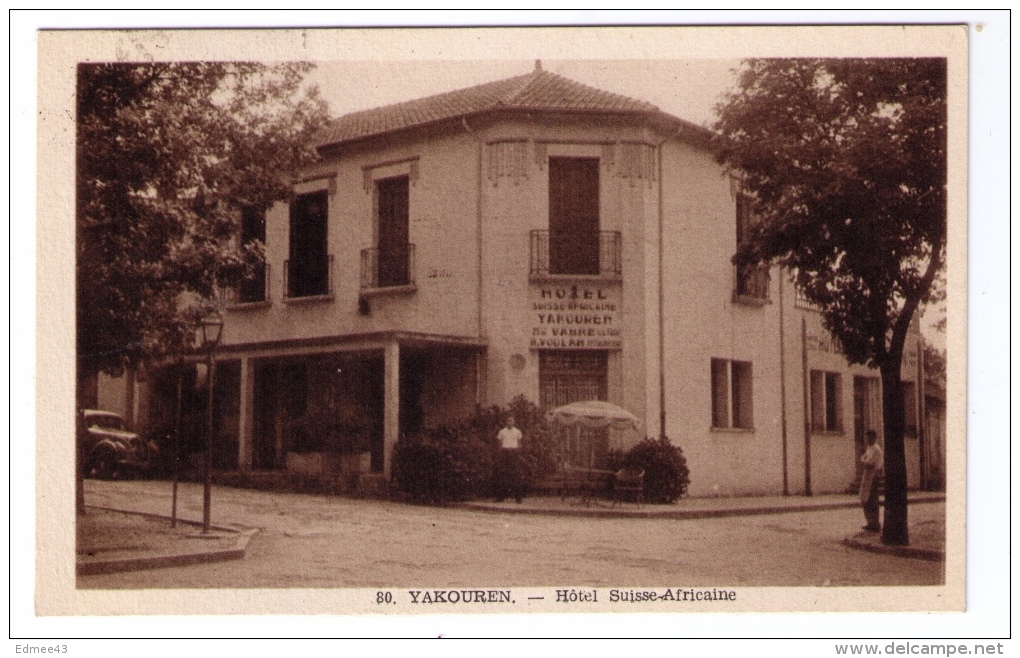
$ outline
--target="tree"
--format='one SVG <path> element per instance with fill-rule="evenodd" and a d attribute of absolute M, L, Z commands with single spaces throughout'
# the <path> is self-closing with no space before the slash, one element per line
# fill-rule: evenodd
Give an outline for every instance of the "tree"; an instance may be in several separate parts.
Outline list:
<path fill-rule="evenodd" d="M 82 403 L 84 384 L 100 372 L 113 375 L 189 346 L 201 300 L 212 300 L 217 284 L 235 280 L 261 263 L 262 244 L 239 245 L 240 212 L 248 207 L 261 212 L 292 191 L 291 173 L 315 159 L 310 136 L 326 119 L 326 107 L 314 88 L 303 88 L 303 80 L 311 65 L 303 63 L 276 64 L 200 62 L 196 63 L 127 63 L 80 64 L 77 79 L 76 229 L 78 404 Z"/>
<path fill-rule="evenodd" d="M 740 181 L 758 220 L 734 256 L 734 264 L 776 263 L 788 270 L 801 293 L 821 310 L 825 326 L 841 344 L 849 362 L 879 368 L 882 380 L 885 447 L 886 501 L 883 543 L 908 544 L 904 412 L 900 372 L 907 330 L 920 305 L 935 301 L 943 292 L 933 284 L 945 260 L 947 148 L 946 139 L 946 61 L 942 59 L 758 59 L 743 62 L 736 88 L 717 108 L 718 157 Z"/>
<path fill-rule="evenodd" d="M 78 359 L 83 375 L 102 371 L 117 375 L 125 365 L 138 363 L 171 350 L 187 335 L 193 319 L 180 303 L 183 292 L 210 299 L 218 280 L 258 261 L 259 253 L 245 253 L 236 240 L 240 210 L 247 206 L 262 210 L 291 193 L 289 174 L 315 157 L 309 136 L 325 119 L 325 106 L 313 89 L 299 96 L 307 64 L 199 63 L 161 63 L 153 64 L 82 64 L 78 69 L 77 238 Z"/>

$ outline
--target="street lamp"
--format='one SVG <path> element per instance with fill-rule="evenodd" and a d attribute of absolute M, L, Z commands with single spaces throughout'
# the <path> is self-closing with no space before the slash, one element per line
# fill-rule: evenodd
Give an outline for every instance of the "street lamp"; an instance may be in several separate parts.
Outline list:
<path fill-rule="evenodd" d="M 207 383 L 208 387 L 206 441 L 205 470 L 205 476 L 203 494 L 203 518 L 202 533 L 208 533 L 210 529 L 211 513 L 211 494 L 213 459 L 213 405 L 215 364 L 213 356 L 222 336 L 223 322 L 222 317 L 218 311 L 214 310 L 202 318 L 199 329 L 199 338 L 201 342 L 201 348 L 207 352 Z"/>

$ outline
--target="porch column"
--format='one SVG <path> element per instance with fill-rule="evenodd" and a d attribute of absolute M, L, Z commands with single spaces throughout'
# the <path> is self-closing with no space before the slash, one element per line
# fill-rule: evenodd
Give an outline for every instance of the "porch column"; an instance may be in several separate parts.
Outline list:
<path fill-rule="evenodd" d="M 253 400 L 254 388 L 253 366 L 250 358 L 241 358 L 239 398 L 238 457 L 238 463 L 241 470 L 247 471 L 251 469 L 252 463 Z"/>
<path fill-rule="evenodd" d="M 392 460 L 394 448 L 399 438 L 400 408 L 400 347 L 398 342 L 392 341 L 386 344 L 384 352 L 384 475 L 389 478 L 392 471 Z"/>

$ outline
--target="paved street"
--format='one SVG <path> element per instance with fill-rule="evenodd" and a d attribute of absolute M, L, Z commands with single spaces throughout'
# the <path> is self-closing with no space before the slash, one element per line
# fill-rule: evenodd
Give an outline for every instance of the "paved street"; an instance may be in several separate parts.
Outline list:
<path fill-rule="evenodd" d="M 142 588 L 397 587 L 419 585 L 446 587 L 489 585 L 512 586 L 657 586 L 681 583 L 685 586 L 935 585 L 943 581 L 943 563 L 858 551 L 841 545 L 841 540 L 859 528 L 863 519 L 856 509 L 690 520 L 655 518 L 590 518 L 496 513 L 309 495 L 276 493 L 218 487 L 213 490 L 213 523 L 237 524 L 260 529 L 243 560 L 78 578 L 80 588 Z M 171 484 L 164 482 L 87 482 L 87 503 L 169 515 Z M 201 519 L 201 485 L 188 483 L 181 486 L 181 517 Z M 944 515 L 943 503 L 912 505 L 912 523 Z"/>

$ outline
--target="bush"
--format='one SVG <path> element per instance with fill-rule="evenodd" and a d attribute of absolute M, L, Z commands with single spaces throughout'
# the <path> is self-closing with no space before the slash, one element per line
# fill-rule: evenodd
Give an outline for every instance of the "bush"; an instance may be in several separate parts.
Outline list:
<path fill-rule="evenodd" d="M 516 425 L 522 430 L 522 455 L 525 466 L 526 481 L 533 482 L 550 475 L 559 468 L 556 446 L 553 432 L 546 421 L 545 416 L 540 408 L 523 396 L 517 396 L 509 404 L 507 410 L 501 411 L 500 426 L 502 427 L 507 415 L 513 415 Z"/>
<path fill-rule="evenodd" d="M 478 432 L 466 425 L 459 427 L 442 427 L 429 430 L 417 436 L 400 440 L 397 444 L 394 455 L 393 474 L 397 487 L 418 502 L 441 504 L 446 502 L 467 500 L 478 497 L 488 492 L 494 468 L 495 446 L 481 437 Z"/>
<path fill-rule="evenodd" d="M 609 457 L 614 469 L 623 467 L 643 469 L 645 473 L 644 480 L 644 495 L 646 502 L 671 504 L 685 494 L 690 481 L 686 460 L 680 447 L 672 445 L 667 436 L 659 439 L 647 438 L 623 454 L 617 452 Z"/>
<path fill-rule="evenodd" d="M 497 436 L 508 415 L 512 415 L 523 436 L 522 446 L 523 476 L 526 482 L 553 472 L 556 468 L 555 451 L 550 439 L 551 433 L 538 406 L 519 395 L 506 406 L 479 407 L 471 417 L 450 426 L 430 429 L 417 436 L 399 441 L 394 454 L 394 477 L 397 487 L 416 501 L 430 503 L 467 500 L 493 494 L 495 460 L 499 449 Z"/>

